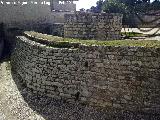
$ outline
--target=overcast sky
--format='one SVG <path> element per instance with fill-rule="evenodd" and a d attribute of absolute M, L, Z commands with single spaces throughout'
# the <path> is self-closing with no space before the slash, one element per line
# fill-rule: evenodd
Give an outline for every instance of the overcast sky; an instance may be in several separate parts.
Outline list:
<path fill-rule="evenodd" d="M 78 0 L 80 1 L 76 2 L 77 6 L 77 10 L 81 9 L 82 8 L 88 9 L 92 6 L 95 6 L 97 1 L 99 0 Z"/>

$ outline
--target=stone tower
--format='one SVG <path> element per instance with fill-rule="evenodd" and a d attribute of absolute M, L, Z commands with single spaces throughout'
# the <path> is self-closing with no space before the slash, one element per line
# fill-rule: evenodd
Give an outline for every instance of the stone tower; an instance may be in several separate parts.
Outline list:
<path fill-rule="evenodd" d="M 73 3 L 73 1 L 79 1 L 77 0 L 50 0 L 51 6 L 51 10 L 56 11 L 60 11 L 58 12 L 64 11 L 62 12 L 67 12 L 70 11 L 68 12 L 76 11 L 76 4 Z"/>

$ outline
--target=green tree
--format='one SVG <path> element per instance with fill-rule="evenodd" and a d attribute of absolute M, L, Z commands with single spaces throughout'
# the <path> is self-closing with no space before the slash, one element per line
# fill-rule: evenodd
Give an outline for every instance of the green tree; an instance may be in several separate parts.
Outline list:
<path fill-rule="evenodd" d="M 83 8 L 81 8 L 80 11 L 83 12 L 86 10 Z"/>
<path fill-rule="evenodd" d="M 155 1 L 151 3 L 150 0 L 99 0 L 98 2 L 97 0 L 97 5 L 94 7 L 93 5 L 90 10 L 92 12 L 101 12 L 103 10 L 105 12 L 109 12 L 112 13 L 110 12 L 126 14 L 140 13 L 138 12 L 146 13 L 150 11 L 151 10 L 160 10 L 160 0 L 153 0 Z"/>
<path fill-rule="evenodd" d="M 117 13 L 123 13 L 123 14 L 128 12 L 128 7 L 125 5 L 126 4 L 118 0 L 105 0 L 103 4 L 102 8 L 104 12 Z"/>
<path fill-rule="evenodd" d="M 155 10 L 160 10 L 160 0 L 156 0 L 154 1 L 153 1 L 151 5 L 154 11 Z"/>
<path fill-rule="evenodd" d="M 103 0 L 99 0 L 99 2 L 98 0 L 96 4 L 98 5 L 96 6 L 97 12 L 101 12 L 102 11 L 102 7 L 104 3 Z"/>
<path fill-rule="evenodd" d="M 95 13 L 99 13 L 103 10 L 102 9 L 104 3 L 103 0 L 100 0 L 96 2 L 96 7 L 94 6 L 93 5 L 90 9 L 90 11 Z"/>

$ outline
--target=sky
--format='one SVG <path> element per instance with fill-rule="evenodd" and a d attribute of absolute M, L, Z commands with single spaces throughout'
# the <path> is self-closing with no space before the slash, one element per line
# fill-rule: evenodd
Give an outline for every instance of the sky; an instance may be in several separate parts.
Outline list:
<path fill-rule="evenodd" d="M 77 10 L 81 9 L 82 8 L 88 9 L 92 6 L 96 6 L 96 2 L 99 0 L 80 0 L 77 2 L 75 2 L 77 6 Z"/>

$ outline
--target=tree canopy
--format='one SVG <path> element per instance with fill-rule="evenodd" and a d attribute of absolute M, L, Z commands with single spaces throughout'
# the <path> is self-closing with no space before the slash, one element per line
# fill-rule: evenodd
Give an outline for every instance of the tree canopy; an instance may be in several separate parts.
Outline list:
<path fill-rule="evenodd" d="M 96 6 L 92 6 L 90 9 L 91 12 L 102 12 L 100 11 L 108 12 L 121 13 L 126 14 L 134 12 L 132 11 L 137 12 L 147 12 L 151 10 L 160 10 L 160 0 L 155 0 L 152 2 L 149 0 L 99 0 L 98 2 L 97 0 L 97 4 Z"/>
<path fill-rule="evenodd" d="M 119 13 L 123 14 L 123 22 L 126 23 L 130 24 L 131 26 L 134 25 L 135 25 L 133 18 L 133 17 L 137 16 L 137 17 L 141 22 L 146 24 L 147 23 L 143 21 L 139 15 L 139 13 L 149 14 L 156 15 L 158 13 L 159 15 L 160 7 L 160 0 L 155 0 L 151 2 L 150 0 L 98 0 L 96 6 L 92 6 L 89 10 L 86 11 L 97 13 L 104 11 L 102 12 L 113 13 Z"/>

